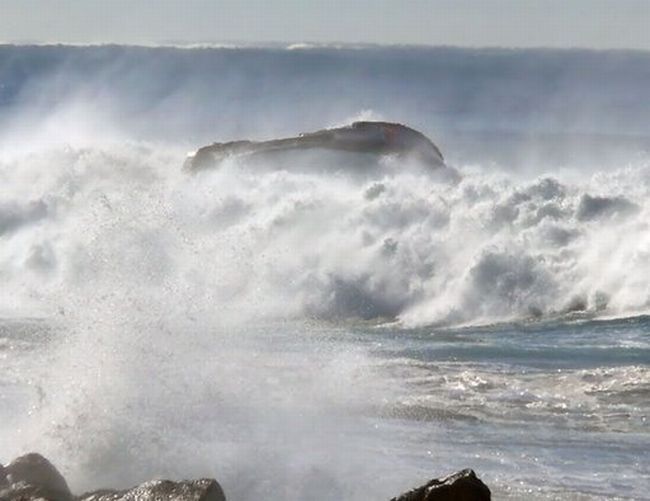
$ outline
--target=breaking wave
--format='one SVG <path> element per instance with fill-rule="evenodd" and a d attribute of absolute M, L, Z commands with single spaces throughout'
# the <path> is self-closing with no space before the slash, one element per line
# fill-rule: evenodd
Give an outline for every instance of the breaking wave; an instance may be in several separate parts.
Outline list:
<path fill-rule="evenodd" d="M 628 315 L 648 310 L 650 291 L 644 278 L 649 269 L 648 194 L 648 110 L 637 103 L 647 102 L 647 54 L 629 52 L 466 50 L 447 48 L 320 48 L 292 51 L 283 48 L 191 49 L 124 47 L 0 46 L 0 182 L 0 277 L 8 289 L 2 309 L 70 310 L 71 297 L 164 296 L 181 309 L 218 309 L 225 314 L 280 318 L 354 319 L 401 322 L 406 325 L 475 323 L 566 315 Z M 355 118 L 400 120 L 430 135 L 462 175 L 459 180 L 438 179 L 388 158 L 378 170 L 358 175 L 341 159 L 322 158 L 309 168 L 256 169 L 232 163 L 192 178 L 180 173 L 184 152 L 216 139 L 275 137 L 347 122 Z"/>
<path fill-rule="evenodd" d="M 4 194 L 0 210 L 0 274 L 16 308 L 25 304 L 56 311 L 70 307 L 64 303 L 74 289 L 83 297 L 129 292 L 132 296 L 170 295 L 186 308 L 208 308 L 266 318 L 298 318 L 397 320 L 407 325 L 479 323 L 582 313 L 592 315 L 630 315 L 648 311 L 650 292 L 646 279 L 650 271 L 649 174 L 647 164 L 594 175 L 581 181 L 549 177 L 518 181 L 501 174 L 465 167 L 459 181 L 440 180 L 389 159 L 378 177 L 351 175 L 344 164 L 328 167 L 326 172 L 284 169 L 262 170 L 231 162 L 222 168 L 192 177 L 180 173 L 182 158 L 175 150 L 123 144 L 107 147 L 55 149 L 21 156 L 0 164 Z"/>

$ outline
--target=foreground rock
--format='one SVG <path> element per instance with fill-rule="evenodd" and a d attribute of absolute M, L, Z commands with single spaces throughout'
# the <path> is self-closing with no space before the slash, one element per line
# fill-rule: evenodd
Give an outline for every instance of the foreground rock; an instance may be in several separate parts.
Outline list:
<path fill-rule="evenodd" d="M 79 497 L 79 501 L 225 501 L 225 496 L 219 484 L 213 479 L 202 479 L 198 480 L 174 482 L 166 480 L 151 481 L 131 489 L 122 491 L 103 490 L 85 494 Z"/>
<path fill-rule="evenodd" d="M 0 501 L 28 501 L 32 500 L 63 501 L 225 501 L 225 494 L 215 479 L 205 479 L 175 482 L 164 480 L 151 481 L 127 490 L 104 490 L 92 492 L 79 496 L 74 496 L 70 491 L 65 479 L 48 460 L 39 454 L 31 453 L 16 459 L 5 467 L 0 464 Z"/>
<path fill-rule="evenodd" d="M 8 500 L 43 499 L 61 501 L 71 501 L 73 497 L 64 478 L 48 460 L 39 454 L 29 453 L 16 459 L 4 468 L 0 467 L 0 501 Z"/>
<path fill-rule="evenodd" d="M 392 501 L 491 501 L 491 494 L 489 488 L 477 477 L 473 470 L 467 469 L 441 479 L 435 479 L 420 487 L 412 490 L 390 500 Z"/>
<path fill-rule="evenodd" d="M 127 490 L 99 490 L 76 496 L 72 494 L 64 478 L 48 460 L 39 454 L 31 453 L 16 459 L 6 466 L 0 465 L 0 501 L 226 501 L 222 488 L 215 479 L 206 479 L 179 481 L 157 480 L 148 482 Z M 491 501 L 491 492 L 472 470 L 464 470 L 439 480 L 435 478 L 425 485 L 391 499 L 391 501 Z"/>

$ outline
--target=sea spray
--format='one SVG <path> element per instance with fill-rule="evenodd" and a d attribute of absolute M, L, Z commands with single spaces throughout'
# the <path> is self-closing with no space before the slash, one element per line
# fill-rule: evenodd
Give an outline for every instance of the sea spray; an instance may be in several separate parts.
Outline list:
<path fill-rule="evenodd" d="M 358 177 L 341 164 L 333 171 L 259 170 L 235 160 L 219 169 L 191 177 L 178 172 L 179 155 L 159 147 L 126 145 L 112 150 L 98 147 L 49 151 L 12 160 L 1 167 L 8 195 L 0 208 L 0 227 L 5 241 L 0 254 L 0 272 L 12 290 L 12 302 L 25 301 L 54 312 L 69 309 L 65 297 L 85 294 L 84 289 L 120 296 L 126 287 L 135 298 L 191 292 L 194 300 L 184 308 L 211 308 L 264 318 L 350 318 L 401 321 L 410 325 L 474 323 L 555 316 L 580 312 L 592 315 L 622 316 L 646 311 L 650 294 L 644 281 L 650 262 L 645 258 L 650 235 L 646 222 L 649 183 L 645 164 L 597 175 L 579 183 L 548 176 L 526 181 L 509 181 L 497 174 L 467 172 L 456 182 L 439 180 L 392 159 L 378 178 Z"/>
<path fill-rule="evenodd" d="M 112 47 L 2 47 L 0 102 L 0 277 L 2 284 L 0 335 L 0 448 L 8 458 L 39 449 L 60 466 L 75 491 L 104 486 L 125 487 L 155 477 L 217 476 L 231 499 L 382 499 L 438 474 L 473 466 L 500 496 L 552 499 L 590 494 L 643 498 L 648 472 L 639 458 L 647 451 L 648 379 L 648 303 L 648 148 L 643 136 L 647 122 L 647 54 L 544 51 L 466 51 L 454 49 L 287 50 L 189 50 Z M 388 157 L 362 173 L 342 159 L 316 157 L 311 164 L 255 165 L 232 158 L 216 169 L 190 177 L 180 170 L 186 152 L 209 142 L 242 138 L 267 139 L 344 123 L 360 114 L 403 122 L 428 133 L 461 176 L 444 180 Z"/>

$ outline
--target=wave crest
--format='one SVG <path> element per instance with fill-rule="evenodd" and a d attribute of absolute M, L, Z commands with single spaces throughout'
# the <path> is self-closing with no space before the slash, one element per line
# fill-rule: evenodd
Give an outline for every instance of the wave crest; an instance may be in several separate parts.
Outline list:
<path fill-rule="evenodd" d="M 176 171 L 181 161 L 175 152 L 140 146 L 118 145 L 112 148 L 64 149 L 16 159 L 1 168 L 8 192 L 20 197 L 0 206 L 3 246 L 0 255 L 0 272 L 20 303 L 45 303 L 56 310 L 65 293 L 78 288 L 93 295 L 125 290 L 141 299 L 171 292 L 178 307 L 218 308 L 245 316 L 399 320 L 407 325 L 472 323 L 582 313 L 606 315 L 635 314 L 647 310 L 650 294 L 645 278 L 650 270 L 650 231 L 647 224 L 648 166 L 595 175 L 581 183 L 550 176 L 524 182 L 466 169 L 460 182 L 438 180 L 402 165 L 385 165 L 378 177 L 348 175 L 343 164 L 334 171 L 258 170 L 232 162 L 221 170 L 187 178 Z"/>

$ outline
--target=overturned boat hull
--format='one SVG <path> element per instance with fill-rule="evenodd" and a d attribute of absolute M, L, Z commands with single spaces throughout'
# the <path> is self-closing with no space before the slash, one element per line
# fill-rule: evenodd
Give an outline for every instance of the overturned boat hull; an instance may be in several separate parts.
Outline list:
<path fill-rule="evenodd" d="M 433 168 L 445 167 L 444 158 L 435 144 L 420 132 L 401 124 L 385 122 L 366 122 L 355 122 L 349 126 L 322 130 L 293 137 L 263 141 L 254 141 L 244 140 L 212 144 L 201 148 L 188 156 L 184 168 L 191 172 L 216 167 L 225 159 L 235 156 L 252 156 L 260 158 L 271 158 L 281 153 L 311 150 L 325 150 L 376 155 L 397 155 L 411 158 Z"/>

